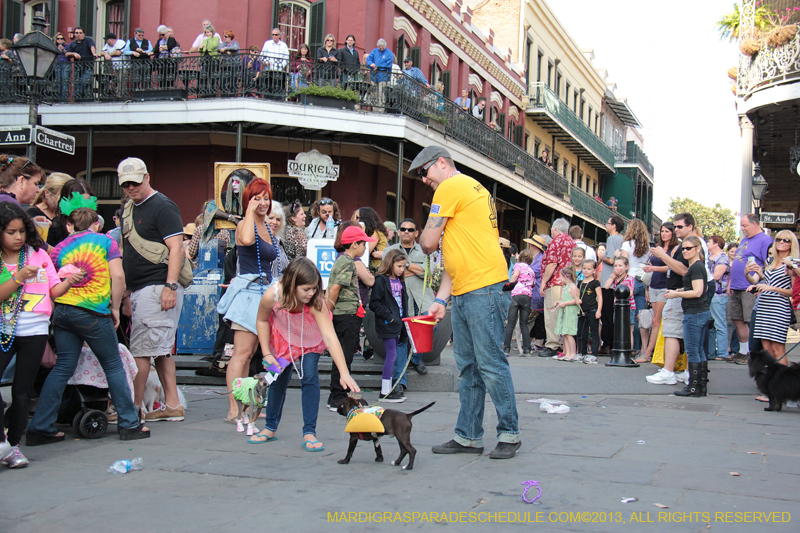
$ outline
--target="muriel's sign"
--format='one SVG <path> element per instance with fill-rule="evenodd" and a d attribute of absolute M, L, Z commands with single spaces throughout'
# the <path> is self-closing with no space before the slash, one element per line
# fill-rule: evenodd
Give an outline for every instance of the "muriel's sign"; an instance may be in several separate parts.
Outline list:
<path fill-rule="evenodd" d="M 299 183 L 305 188 L 311 190 L 320 190 L 330 181 L 337 181 L 339 174 L 339 165 L 334 165 L 331 158 L 315 149 L 313 149 L 308 152 L 299 153 L 294 160 L 288 160 L 288 172 L 290 176 L 298 178 Z"/>

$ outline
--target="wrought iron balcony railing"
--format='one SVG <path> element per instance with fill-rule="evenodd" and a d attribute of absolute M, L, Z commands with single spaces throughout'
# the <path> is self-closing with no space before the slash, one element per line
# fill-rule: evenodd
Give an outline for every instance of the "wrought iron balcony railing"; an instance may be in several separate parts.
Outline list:
<path fill-rule="evenodd" d="M 594 134 L 588 126 L 543 82 L 533 82 L 529 90 L 529 107 L 541 109 L 551 115 L 580 142 L 611 168 L 614 167 L 615 158 L 613 150 Z"/>
<path fill-rule="evenodd" d="M 39 101 L 45 103 L 68 103 L 171 99 L 251 97 L 307 102 L 314 96 L 301 93 L 337 92 L 337 98 L 349 98 L 350 104 L 362 110 L 401 114 L 429 125 L 503 166 L 522 175 L 524 180 L 555 196 L 563 197 L 569 193 L 569 182 L 491 126 L 459 108 L 455 103 L 402 73 L 306 62 L 246 54 L 216 57 L 194 56 L 140 60 L 97 61 L 81 63 L 57 62 L 49 76 L 39 83 Z M 30 85 L 18 63 L 0 65 L 0 103 L 31 101 Z M 595 199 L 581 203 L 589 211 L 578 210 L 599 222 L 605 222 L 606 215 L 597 211 Z M 613 163 L 613 153 L 592 135 L 609 152 L 609 158 Z"/>
<path fill-rule="evenodd" d="M 620 215 L 627 225 L 629 218 L 620 214 L 616 211 L 609 208 L 599 200 L 593 197 L 587 193 L 573 186 L 570 189 L 570 202 L 574 209 L 603 224 L 607 221 L 610 216 L 615 215 Z"/>
<path fill-rule="evenodd" d="M 639 165 L 651 179 L 654 179 L 654 169 L 652 165 L 643 150 L 632 141 L 628 141 L 626 147 L 619 147 L 614 149 L 615 158 L 616 164 L 621 164 L 626 163 Z"/>

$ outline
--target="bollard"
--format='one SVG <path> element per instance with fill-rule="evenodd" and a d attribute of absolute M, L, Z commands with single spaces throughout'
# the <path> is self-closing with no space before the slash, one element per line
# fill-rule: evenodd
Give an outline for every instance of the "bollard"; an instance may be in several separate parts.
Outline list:
<path fill-rule="evenodd" d="M 631 354 L 632 350 L 631 341 L 630 306 L 629 298 L 630 296 L 630 289 L 624 285 L 618 285 L 614 292 L 615 294 L 614 319 L 614 339 L 611 360 L 605 364 L 605 366 L 626 367 L 637 367 L 640 365 L 632 360 Z"/>

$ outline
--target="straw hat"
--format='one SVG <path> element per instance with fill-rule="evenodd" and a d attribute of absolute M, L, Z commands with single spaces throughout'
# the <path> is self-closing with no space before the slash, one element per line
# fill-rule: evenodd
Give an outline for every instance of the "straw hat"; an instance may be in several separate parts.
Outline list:
<path fill-rule="evenodd" d="M 509 240 L 501 237 L 499 239 L 499 243 L 502 249 L 503 248 L 511 248 L 511 245 Z"/>
<path fill-rule="evenodd" d="M 534 235 L 533 238 L 526 238 L 522 240 L 527 243 L 537 247 L 542 251 L 545 251 L 547 247 L 543 238 L 539 235 Z"/>
<path fill-rule="evenodd" d="M 192 237 L 196 229 L 196 224 L 192 223 L 188 223 L 184 228 L 183 232 L 184 234 Z"/>

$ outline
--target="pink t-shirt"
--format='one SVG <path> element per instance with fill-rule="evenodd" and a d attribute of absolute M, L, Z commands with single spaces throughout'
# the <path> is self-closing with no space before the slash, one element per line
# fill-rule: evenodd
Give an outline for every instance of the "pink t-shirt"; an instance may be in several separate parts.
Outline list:
<path fill-rule="evenodd" d="M 19 316 L 16 335 L 19 336 L 48 335 L 49 322 L 52 311 L 52 302 L 50 296 L 50 289 L 61 281 L 58 277 L 52 261 L 43 247 L 36 251 L 28 247 L 29 256 L 27 261 L 27 265 L 35 265 L 40 267 L 37 275 L 25 281 L 24 285 L 23 306 Z M 12 273 L 16 273 L 18 265 L 5 263 L 5 269 Z M 6 325 L 6 334 L 10 335 L 12 331 Z M 10 313 L 5 316 L 7 322 L 12 318 Z"/>
<path fill-rule="evenodd" d="M 533 297 L 533 288 L 535 280 L 535 274 L 529 265 L 523 262 L 517 262 L 514 266 L 512 272 L 512 277 L 514 272 L 518 272 L 518 275 L 515 287 L 511 290 L 511 296 L 524 295 L 524 296 Z"/>

